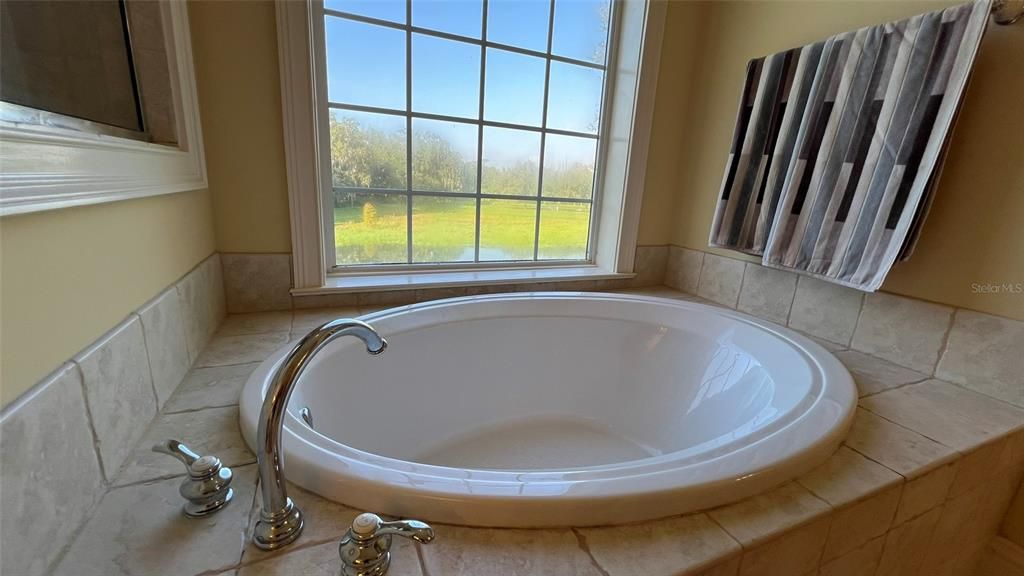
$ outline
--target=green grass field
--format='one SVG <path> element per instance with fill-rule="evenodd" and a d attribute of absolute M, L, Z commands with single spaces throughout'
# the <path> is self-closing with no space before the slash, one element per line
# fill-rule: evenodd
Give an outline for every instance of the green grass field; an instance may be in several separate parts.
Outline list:
<path fill-rule="evenodd" d="M 396 196 L 394 200 L 378 196 L 367 200 L 359 200 L 334 210 L 337 264 L 406 263 L 406 198 Z M 415 262 L 449 261 L 472 261 L 475 235 L 475 199 L 413 197 L 413 258 Z M 532 201 L 484 199 L 481 205 L 480 260 L 530 260 L 533 256 L 536 203 Z M 539 259 L 585 259 L 590 216 L 588 204 L 542 202 L 538 254 Z M 373 206 L 373 210 L 363 208 L 368 201 Z"/>

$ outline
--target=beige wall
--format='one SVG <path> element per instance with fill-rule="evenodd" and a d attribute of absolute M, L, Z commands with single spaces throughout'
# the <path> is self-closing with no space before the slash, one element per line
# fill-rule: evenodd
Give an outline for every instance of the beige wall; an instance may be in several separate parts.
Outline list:
<path fill-rule="evenodd" d="M 203 190 L 120 202 L 0 218 L 0 405 L 5 405 L 115 325 L 214 251 L 209 193 Z"/>
<path fill-rule="evenodd" d="M 1024 282 L 1024 161 L 1024 116 L 1016 112 L 1024 86 L 1024 60 L 1010 55 L 1024 53 L 1024 26 L 990 27 L 977 61 L 976 72 L 964 106 L 939 189 L 917 251 L 909 261 L 896 266 L 882 290 L 1016 318 L 1024 320 L 1024 294 L 974 294 L 971 283 Z M 820 39 L 839 32 L 940 8 L 953 2 L 884 1 L 777 2 L 737 1 L 701 3 L 696 73 L 691 78 L 690 112 L 684 120 L 685 141 L 680 145 L 672 244 L 704 250 L 729 147 L 738 98 L 748 59 Z M 684 60 L 695 57 L 683 45 L 667 46 L 663 58 Z M 672 2 L 669 13 L 695 10 L 692 6 Z"/>
<path fill-rule="evenodd" d="M 283 141 L 274 3 L 270 1 L 225 2 L 204 0 L 189 2 L 190 21 L 210 190 L 213 194 L 217 249 L 222 252 L 290 252 L 290 229 Z"/>

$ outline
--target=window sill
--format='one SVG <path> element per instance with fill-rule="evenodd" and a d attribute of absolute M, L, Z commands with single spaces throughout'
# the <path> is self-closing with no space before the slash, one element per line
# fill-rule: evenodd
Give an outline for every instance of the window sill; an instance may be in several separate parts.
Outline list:
<path fill-rule="evenodd" d="M 322 287 L 292 289 L 291 293 L 295 296 L 340 293 L 392 291 L 416 289 L 454 287 L 562 282 L 585 280 L 629 279 L 634 277 L 635 273 L 616 273 L 594 266 L 575 266 L 573 267 L 476 270 L 451 270 L 440 272 L 408 272 L 388 274 L 374 274 L 329 276 Z"/>

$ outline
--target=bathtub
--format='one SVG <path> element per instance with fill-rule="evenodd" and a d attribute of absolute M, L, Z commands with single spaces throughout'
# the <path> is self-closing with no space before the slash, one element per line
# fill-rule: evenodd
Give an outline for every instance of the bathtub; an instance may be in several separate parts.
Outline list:
<path fill-rule="evenodd" d="M 390 341 L 386 353 L 371 357 L 357 338 L 335 340 L 318 354 L 297 384 L 289 404 L 283 443 L 285 475 L 291 482 L 327 498 L 364 510 L 454 524 L 514 527 L 609 525 L 664 517 L 736 501 L 790 480 L 823 462 L 840 443 L 851 422 L 858 398 L 850 374 L 827 350 L 792 331 L 732 311 L 690 302 L 630 295 L 586 293 L 516 293 L 440 300 L 385 310 L 361 317 Z M 254 450 L 259 410 L 274 370 L 288 352 L 288 346 L 276 352 L 254 371 L 242 392 L 240 416 L 244 438 Z M 312 426 L 300 414 L 308 407 Z"/>

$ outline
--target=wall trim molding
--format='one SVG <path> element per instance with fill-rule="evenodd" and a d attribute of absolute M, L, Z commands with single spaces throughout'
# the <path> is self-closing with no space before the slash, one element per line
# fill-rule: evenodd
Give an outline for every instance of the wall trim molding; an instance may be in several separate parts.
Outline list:
<path fill-rule="evenodd" d="M 107 135 L 91 134 L 65 128 L 0 121 L 0 216 L 34 212 L 175 193 L 206 188 L 207 178 L 195 83 L 192 51 L 186 2 L 160 1 L 164 34 L 168 44 L 170 82 L 179 142 L 177 148 Z"/>

